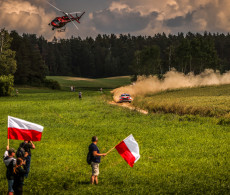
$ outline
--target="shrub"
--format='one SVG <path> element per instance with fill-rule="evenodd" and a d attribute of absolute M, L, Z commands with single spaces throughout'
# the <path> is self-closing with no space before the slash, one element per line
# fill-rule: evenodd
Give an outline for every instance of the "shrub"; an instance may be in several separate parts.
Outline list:
<path fill-rule="evenodd" d="M 51 79 L 44 79 L 44 86 L 47 87 L 51 89 L 60 90 L 61 88 L 60 84 L 58 82 Z"/>
<path fill-rule="evenodd" d="M 12 95 L 14 83 L 14 77 L 12 75 L 6 76 L 7 75 L 4 75 L 0 76 L 0 96 L 8 96 Z"/>

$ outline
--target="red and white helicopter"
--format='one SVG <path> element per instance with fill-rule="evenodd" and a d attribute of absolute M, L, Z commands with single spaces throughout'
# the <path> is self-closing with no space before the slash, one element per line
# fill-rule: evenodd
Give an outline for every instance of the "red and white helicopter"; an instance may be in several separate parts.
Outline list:
<path fill-rule="evenodd" d="M 63 13 L 64 15 L 65 16 L 57 17 L 48 24 L 52 26 L 52 30 L 59 29 L 56 31 L 60 32 L 64 32 L 66 28 L 65 25 L 70 22 L 72 22 L 74 26 L 78 29 L 77 25 L 72 21 L 75 21 L 79 23 L 80 23 L 80 21 L 81 17 L 86 13 L 84 12 L 80 12 L 66 13 L 63 11 L 59 9 L 50 3 L 48 1 L 47 3 L 57 10 Z M 71 14 L 76 14 L 76 15 L 76 17 L 75 17 Z M 80 14 L 80 16 L 77 15 L 78 14 Z"/>

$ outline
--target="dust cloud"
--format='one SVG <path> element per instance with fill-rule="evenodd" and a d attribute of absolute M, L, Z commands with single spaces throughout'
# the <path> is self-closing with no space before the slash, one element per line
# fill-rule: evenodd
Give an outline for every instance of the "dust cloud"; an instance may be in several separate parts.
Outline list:
<path fill-rule="evenodd" d="M 163 77 L 165 79 L 160 79 L 156 76 L 142 77 L 143 76 L 138 77 L 138 80 L 134 83 L 132 85 L 126 86 L 121 87 L 113 90 L 112 92 L 114 95 L 114 101 L 118 102 L 119 98 L 119 96 L 123 93 L 128 93 L 134 98 L 135 96 L 142 95 L 150 94 L 172 89 L 185 88 L 203 86 L 213 85 L 230 84 L 230 71 L 223 74 L 221 74 L 211 69 L 206 69 L 205 71 L 198 75 L 194 75 L 193 73 L 190 73 L 186 75 L 183 73 L 179 72 L 175 70 L 172 70 L 166 73 Z"/>

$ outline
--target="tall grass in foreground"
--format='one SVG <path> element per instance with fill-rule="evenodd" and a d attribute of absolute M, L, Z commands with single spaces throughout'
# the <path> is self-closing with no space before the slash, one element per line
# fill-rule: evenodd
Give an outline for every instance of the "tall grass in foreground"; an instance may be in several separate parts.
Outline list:
<path fill-rule="evenodd" d="M 182 117 L 172 114 L 155 114 L 143 115 L 139 113 L 107 104 L 100 92 L 96 91 L 83 91 L 83 99 L 79 100 L 76 93 L 46 90 L 26 89 L 21 89 L 18 97 L 0 98 L 0 127 L 1 131 L 0 138 L 1 143 L 0 151 L 3 155 L 7 142 L 7 116 L 9 115 L 40 124 L 45 127 L 41 142 L 35 142 L 36 149 L 32 151 L 31 171 L 24 187 L 25 194 L 229 194 L 230 186 L 230 153 L 230 141 L 229 126 L 216 125 L 216 118 L 188 117 Z M 93 135 L 97 135 L 99 139 L 98 145 L 101 152 L 105 152 L 132 133 L 139 144 L 141 157 L 139 161 L 131 169 L 115 150 L 101 160 L 100 168 L 99 185 L 95 186 L 90 185 L 91 168 L 86 162 L 88 146 Z M 7 193 L 7 182 L 5 176 L 5 167 L 2 161 L 0 168 L 0 192 Z M 11 140 L 9 146 L 17 148 L 21 141 Z"/>

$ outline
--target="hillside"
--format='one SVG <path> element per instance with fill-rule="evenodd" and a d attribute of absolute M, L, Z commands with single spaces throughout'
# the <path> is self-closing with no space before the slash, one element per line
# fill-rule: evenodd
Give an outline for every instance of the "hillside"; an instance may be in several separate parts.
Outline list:
<path fill-rule="evenodd" d="M 47 76 L 48 79 L 52 79 L 57 81 L 61 84 L 62 88 L 63 89 L 68 91 L 69 90 L 71 85 L 76 87 L 77 88 L 92 90 L 97 90 L 101 88 L 107 89 L 111 89 L 116 88 L 121 86 L 130 84 L 131 83 L 130 78 L 130 76 L 111 77 L 106 78 L 90 79 L 91 78 L 75 77 L 57 76 Z"/>

